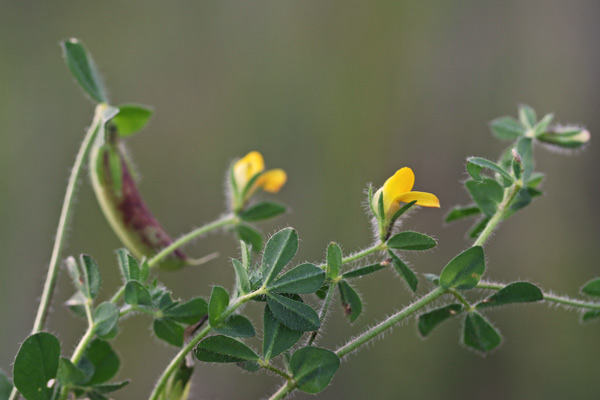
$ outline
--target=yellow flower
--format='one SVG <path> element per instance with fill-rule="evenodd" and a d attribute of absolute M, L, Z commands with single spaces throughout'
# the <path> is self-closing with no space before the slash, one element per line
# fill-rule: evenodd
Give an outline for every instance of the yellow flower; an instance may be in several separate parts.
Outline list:
<path fill-rule="evenodd" d="M 238 196 L 235 200 L 236 203 L 235 208 L 240 209 L 259 187 L 268 192 L 274 193 L 278 192 L 285 183 L 287 179 L 287 174 L 281 169 L 272 169 L 264 172 L 264 160 L 262 155 L 256 151 L 252 151 L 236 162 L 233 166 L 233 178 Z"/>
<path fill-rule="evenodd" d="M 377 190 L 373 196 L 371 205 L 377 217 L 383 217 L 387 220 L 393 217 L 396 212 L 400 209 L 400 203 L 408 203 L 416 200 L 416 205 L 427 207 L 440 207 L 439 200 L 436 196 L 430 193 L 423 192 L 411 191 L 414 185 L 415 178 L 412 169 L 405 167 L 396 172 L 393 176 L 389 178 L 381 188 Z M 383 207 L 385 216 L 379 216 L 379 199 L 383 195 Z"/>

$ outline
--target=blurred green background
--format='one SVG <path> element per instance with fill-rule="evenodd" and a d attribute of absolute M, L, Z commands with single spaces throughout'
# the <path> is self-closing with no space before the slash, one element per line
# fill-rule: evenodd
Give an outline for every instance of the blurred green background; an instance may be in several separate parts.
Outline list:
<path fill-rule="evenodd" d="M 559 121 L 586 124 L 594 136 L 600 129 L 600 24 L 600 3 L 592 0 L 562 1 L 234 1 L 20 2 L 4 0 L 0 5 L 0 242 L 0 368 L 8 372 L 19 345 L 30 330 L 44 278 L 70 166 L 94 108 L 82 95 L 62 62 L 58 41 L 75 35 L 85 43 L 100 66 L 114 103 L 137 102 L 154 106 L 157 113 L 146 131 L 128 141 L 142 177 L 141 189 L 154 212 L 174 236 L 217 217 L 224 210 L 223 180 L 229 162 L 251 150 L 261 150 L 269 167 L 282 167 L 289 172 L 289 182 L 277 197 L 291 206 L 291 213 L 261 227 L 267 232 L 289 225 L 298 229 L 301 240 L 297 261 L 322 259 L 327 244 L 334 239 L 348 252 L 370 243 L 370 225 L 363 213 L 364 189 L 368 181 L 378 186 L 399 167 L 412 166 L 417 178 L 415 190 L 435 192 L 443 202 L 440 210 L 422 209 L 405 222 L 406 227 L 434 235 L 441 241 L 437 250 L 407 257 L 417 271 L 439 273 L 447 261 L 469 245 L 464 236 L 468 223 L 444 226 L 441 219 L 453 204 L 466 204 L 464 159 L 472 154 L 494 159 L 504 146 L 489 135 L 487 124 L 492 118 L 515 113 L 518 102 L 529 103 L 542 113 L 555 111 Z M 460 346 L 460 321 L 447 322 L 424 341 L 417 336 L 414 319 L 348 359 L 320 399 L 454 398 L 481 399 L 597 399 L 600 324 L 580 325 L 577 314 L 537 304 L 487 312 L 505 336 L 503 347 L 484 358 Z M 576 295 L 581 284 L 599 274 L 600 201 L 599 150 L 594 143 L 575 157 L 536 149 L 539 170 L 548 172 L 544 196 L 503 225 L 487 246 L 488 278 L 498 280 L 525 279 L 561 294 Z M 119 378 L 132 378 L 133 383 L 115 396 L 119 399 L 143 399 L 175 350 L 151 337 L 148 318 L 139 316 L 126 320 L 115 343 L 123 361 Z M 86 178 L 82 183 L 65 256 L 86 252 L 98 259 L 104 275 L 103 297 L 109 297 L 119 281 L 114 252 L 120 245 L 100 213 Z M 321 345 L 335 347 L 411 300 L 404 286 L 390 270 L 358 283 L 367 311 L 352 327 L 342 318 L 337 299 Z M 218 249 L 222 257 L 205 266 L 159 276 L 179 297 L 208 296 L 212 284 L 232 287 L 234 274 L 228 260 L 238 251 L 232 236 L 217 234 L 196 243 L 188 251 L 196 257 Z M 198 365 L 192 391 L 194 399 L 261 399 L 280 385 L 277 377 L 244 373 L 235 366 Z M 86 326 L 60 306 L 73 292 L 63 273 L 58 286 L 48 329 L 58 334 L 66 354 L 72 350 Z"/>

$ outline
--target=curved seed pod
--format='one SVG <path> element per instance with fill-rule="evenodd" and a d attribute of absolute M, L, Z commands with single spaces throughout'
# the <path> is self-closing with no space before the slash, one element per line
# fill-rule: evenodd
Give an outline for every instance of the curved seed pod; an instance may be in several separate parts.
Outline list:
<path fill-rule="evenodd" d="M 126 247 L 138 258 L 145 257 L 149 258 L 173 242 L 171 238 L 165 231 L 159 222 L 154 216 L 140 194 L 133 177 L 130 166 L 125 156 L 125 151 L 114 126 L 107 126 L 106 134 L 98 136 L 90 155 L 90 172 L 92 185 L 100 206 L 106 218 L 114 231 Z M 179 249 L 174 251 L 158 265 L 162 268 L 169 269 L 176 269 L 194 262 Z"/>

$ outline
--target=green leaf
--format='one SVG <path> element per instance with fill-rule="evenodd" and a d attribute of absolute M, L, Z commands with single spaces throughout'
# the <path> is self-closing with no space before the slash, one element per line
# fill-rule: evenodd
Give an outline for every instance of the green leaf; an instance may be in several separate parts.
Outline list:
<path fill-rule="evenodd" d="M 13 377 L 15 386 L 25 399 L 30 400 L 51 400 L 54 388 L 54 386 L 48 387 L 49 380 L 56 378 L 59 363 L 60 351 L 60 344 L 57 338 L 52 334 L 45 332 L 41 332 L 29 336 L 22 344 L 16 357 L 13 368 Z"/>
<path fill-rule="evenodd" d="M 13 387 L 13 386 L 11 382 L 4 372 L 0 369 L 0 399 L 3 400 L 8 400 L 12 391 Z"/>
<path fill-rule="evenodd" d="M 480 233 L 484 230 L 488 223 L 490 219 L 490 217 L 486 216 L 481 217 L 483 218 L 478 219 L 476 223 L 472 226 L 468 233 L 468 237 L 474 239 L 478 237 Z"/>
<path fill-rule="evenodd" d="M 256 335 L 256 333 L 252 324 L 248 319 L 240 315 L 232 315 L 224 321 L 220 323 L 217 327 L 214 327 L 214 331 L 222 334 L 227 336 L 236 337 L 252 337 Z"/>
<path fill-rule="evenodd" d="M 339 245 L 331 241 L 327 249 L 327 253 L 326 257 L 327 261 L 327 278 L 332 279 L 336 278 L 339 274 L 340 271 L 343 264 L 343 258 L 342 251 Z"/>
<path fill-rule="evenodd" d="M 145 282 L 148 280 L 150 272 L 150 268 L 148 263 L 147 260 L 143 260 L 141 266 L 140 265 L 139 280 L 141 282 Z M 132 260 L 134 261 L 136 260 L 132 257 L 131 256 L 130 262 L 130 264 Z"/>
<path fill-rule="evenodd" d="M 265 201 L 253 205 L 244 210 L 240 215 L 241 219 L 248 222 L 259 221 L 269 219 L 277 216 L 286 212 L 286 207 L 282 204 L 275 202 L 269 201 Z"/>
<path fill-rule="evenodd" d="M 404 231 L 406 232 L 401 232 L 391 237 L 387 242 L 389 248 L 401 250 L 416 250 L 418 251 L 430 249 L 436 246 L 437 244 L 436 240 L 429 236 L 421 233 L 410 231 Z"/>
<path fill-rule="evenodd" d="M 140 270 L 139 265 L 136 259 L 131 256 L 127 249 L 122 248 L 122 249 L 117 250 L 117 256 L 120 268 L 123 275 L 126 281 L 132 280 L 136 280 L 145 281 L 140 278 Z"/>
<path fill-rule="evenodd" d="M 340 365 L 340 359 L 336 354 L 326 349 L 308 346 L 295 351 L 290 360 L 290 370 L 298 388 L 306 393 L 314 394 L 323 391 L 329 384 Z"/>
<path fill-rule="evenodd" d="M 463 306 L 459 304 L 452 304 L 439 308 L 438 308 L 420 315 L 418 319 L 418 330 L 420 334 L 424 337 L 428 335 L 431 331 L 441 323 L 446 320 L 452 317 L 457 315 L 463 311 Z"/>
<path fill-rule="evenodd" d="M 589 310 L 591 311 L 586 311 L 582 316 L 582 321 L 585 322 L 600 317 L 600 310 Z"/>
<path fill-rule="evenodd" d="M 274 316 L 283 324 L 290 329 L 298 331 L 312 331 L 317 330 L 320 326 L 319 317 L 313 308 L 308 305 L 302 303 L 280 295 L 269 293 L 267 296 L 267 302 L 270 309 Z"/>
<path fill-rule="evenodd" d="M 467 314 L 465 321 L 463 335 L 463 341 L 465 345 L 483 353 L 486 353 L 496 348 L 501 342 L 501 336 L 497 329 L 486 319 L 477 312 L 471 312 Z"/>
<path fill-rule="evenodd" d="M 80 370 L 89 371 L 87 375 L 92 375 L 87 381 L 85 385 L 92 386 L 106 382 L 116 375 L 120 366 L 120 362 L 118 357 L 107 341 L 100 339 L 93 340 L 85 351 L 82 359 L 77 365 Z"/>
<path fill-rule="evenodd" d="M 84 281 L 85 293 L 90 299 L 94 299 L 97 295 L 99 291 L 101 285 L 101 281 L 100 272 L 97 263 L 88 255 L 81 255 L 81 263 L 84 277 Z"/>
<path fill-rule="evenodd" d="M 163 340 L 172 345 L 177 347 L 181 347 L 184 342 L 184 328 L 173 320 L 169 318 L 160 318 L 154 320 L 153 325 L 153 329 L 155 334 L 158 338 Z"/>
<path fill-rule="evenodd" d="M 338 285 L 341 297 L 341 301 L 343 309 L 345 314 L 348 318 L 350 322 L 354 322 L 362 312 L 362 301 L 357 293 L 345 280 L 341 280 Z"/>
<path fill-rule="evenodd" d="M 343 276 L 344 279 L 359 277 L 373 273 L 378 271 L 389 266 L 390 262 L 388 260 L 375 264 L 370 265 L 357 268 L 351 271 L 344 273 Z"/>
<path fill-rule="evenodd" d="M 126 137 L 134 134 L 142 130 L 152 116 L 154 111 L 150 108 L 145 106 L 129 104 L 118 106 L 120 112 L 111 120 L 117 128 L 119 136 Z"/>
<path fill-rule="evenodd" d="M 81 42 L 78 39 L 72 38 L 61 42 L 66 63 L 71 72 L 78 82 L 83 91 L 98 103 L 108 103 L 103 83 L 100 77 L 96 66 L 91 57 Z"/>
<path fill-rule="evenodd" d="M 164 316 L 183 324 L 190 325 L 197 322 L 208 313 L 208 303 L 202 298 L 198 297 L 190 300 L 182 304 L 169 308 L 163 312 Z"/>
<path fill-rule="evenodd" d="M 125 303 L 130 305 L 137 306 L 137 305 L 148 306 L 152 305 L 152 301 L 150 293 L 148 289 L 142 284 L 139 281 L 131 280 L 127 282 L 125 287 L 124 298 Z"/>
<path fill-rule="evenodd" d="M 504 190 L 500 184 L 493 179 L 485 178 L 482 182 L 471 180 L 467 181 L 465 185 L 471 196 L 477 205 L 486 216 L 491 216 L 496 212 L 498 205 L 502 202 L 504 194 Z"/>
<path fill-rule="evenodd" d="M 87 300 L 83 294 L 79 291 L 78 291 L 65 302 L 65 306 L 74 314 L 80 318 L 87 319 L 85 307 Z"/>
<path fill-rule="evenodd" d="M 475 246 L 466 250 L 458 255 L 447 264 L 443 270 L 440 277 L 440 285 L 445 288 L 464 289 L 470 289 L 476 286 L 485 270 L 485 258 L 482 246 Z"/>
<path fill-rule="evenodd" d="M 251 361 L 259 361 L 259 357 L 253 350 L 243 343 L 235 339 L 220 335 L 215 335 L 202 340 L 195 349 L 194 353 L 197 359 L 201 361 L 208 362 L 225 363 Z"/>
<path fill-rule="evenodd" d="M 472 216 L 481 214 L 481 210 L 476 206 L 468 206 L 464 207 L 458 206 L 454 206 L 456 207 L 452 208 L 445 218 L 445 222 L 448 223 L 461 219 Z"/>
<path fill-rule="evenodd" d="M 537 117 L 536 113 L 534 109 L 527 105 L 524 104 L 519 106 L 519 119 L 522 125 L 530 129 L 534 127 L 537 121 Z"/>
<path fill-rule="evenodd" d="M 595 278 L 585 284 L 581 290 L 581 292 L 587 295 L 598 297 L 600 297 L 600 278 Z"/>
<path fill-rule="evenodd" d="M 529 191 L 536 189 L 525 188 L 521 188 L 517 193 L 515 197 L 510 206 L 509 210 L 511 215 L 515 212 L 531 203 L 532 197 Z M 509 215 L 506 213 L 505 218 Z"/>
<path fill-rule="evenodd" d="M 534 131 L 536 136 L 537 136 L 547 131 L 554 117 L 553 113 L 549 113 L 544 116 L 539 122 L 537 122 L 533 128 Z"/>
<path fill-rule="evenodd" d="M 232 259 L 232 263 L 236 274 L 236 286 L 241 294 L 248 294 L 251 290 L 251 286 L 246 268 L 244 266 L 240 261 L 236 259 Z"/>
<path fill-rule="evenodd" d="M 392 260 L 393 265 L 396 271 L 406 282 L 412 291 L 415 293 L 418 285 L 418 279 L 414 271 L 395 254 L 390 250 L 388 252 Z"/>
<path fill-rule="evenodd" d="M 263 346 L 262 350 L 263 358 L 267 361 L 292 347 L 301 337 L 303 333 L 300 331 L 296 331 L 288 328 L 277 320 L 270 310 L 268 306 L 265 307 L 263 325 L 264 323 L 263 336 Z"/>
<path fill-rule="evenodd" d="M 59 364 L 57 374 L 57 379 L 59 383 L 63 386 L 72 386 L 84 383 L 86 377 L 83 371 L 76 367 L 68 358 L 60 357 Z"/>
<path fill-rule="evenodd" d="M 306 263 L 298 266 L 285 273 L 266 287 L 269 291 L 301 294 L 306 293 L 312 293 L 318 290 L 324 282 L 325 278 L 325 271 L 311 263 Z"/>
<path fill-rule="evenodd" d="M 230 300 L 229 295 L 225 289 L 219 286 L 214 286 L 212 290 L 211 296 L 209 302 L 208 308 L 209 320 L 211 326 L 216 326 L 220 323 L 222 314 L 227 309 Z"/>
<path fill-rule="evenodd" d="M 519 155 L 520 155 L 523 168 L 522 181 L 526 184 L 528 183 L 532 174 L 534 170 L 534 161 L 532 143 L 532 138 L 522 137 L 517 141 L 516 150 Z"/>
<path fill-rule="evenodd" d="M 509 116 L 505 116 L 496 119 L 492 121 L 490 125 L 493 133 L 497 138 L 504 140 L 513 140 L 525 134 L 525 130 L 523 126 L 515 119 Z"/>
<path fill-rule="evenodd" d="M 476 308 L 480 309 L 485 308 L 500 306 L 513 303 L 520 303 L 540 301 L 544 299 L 543 292 L 533 284 L 526 282 L 515 282 L 506 286 L 494 294 L 483 301 L 477 304 Z"/>
<path fill-rule="evenodd" d="M 261 251 L 262 247 L 263 239 L 261 233 L 252 227 L 248 225 L 244 224 L 239 224 L 236 229 L 238 234 L 239 238 L 251 246 L 253 251 L 257 253 Z"/>
<path fill-rule="evenodd" d="M 243 361 L 245 362 L 240 362 L 236 364 L 243 369 L 248 372 L 255 372 L 260 371 L 261 367 L 257 362 L 251 361 Z"/>
<path fill-rule="evenodd" d="M 94 313 L 94 333 L 97 335 L 102 336 L 107 334 L 113 329 L 117 322 L 119 317 L 119 308 L 115 304 L 108 302 L 104 302 L 97 307 Z"/>
<path fill-rule="evenodd" d="M 480 174 L 481 169 L 485 168 L 499 174 L 502 178 L 505 187 L 509 186 L 513 183 L 513 179 L 508 172 L 501 167 L 495 163 L 486 159 L 479 157 L 468 157 L 467 160 L 467 170 L 470 176 L 477 181 L 483 180 Z"/>
<path fill-rule="evenodd" d="M 267 242 L 263 255 L 261 270 L 261 274 L 264 284 L 268 284 L 275 279 L 280 272 L 289 262 L 295 256 L 298 246 L 298 236 L 295 230 L 291 228 L 285 228 L 274 234 Z"/>
<path fill-rule="evenodd" d="M 414 200 L 408 203 L 407 203 L 398 210 L 392 217 L 390 221 L 390 225 L 393 225 L 396 220 L 406 212 L 414 205 L 418 202 Z"/>

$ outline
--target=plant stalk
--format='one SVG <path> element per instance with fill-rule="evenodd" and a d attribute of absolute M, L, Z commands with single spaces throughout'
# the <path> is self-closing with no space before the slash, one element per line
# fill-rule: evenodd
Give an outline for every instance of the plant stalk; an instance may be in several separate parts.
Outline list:
<path fill-rule="evenodd" d="M 182 236 L 153 256 L 148 262 L 148 267 L 153 267 L 174 251 L 198 237 L 215 229 L 231 224 L 236 224 L 238 221 L 237 217 L 231 215 L 227 215 L 219 219 L 196 229 Z"/>
<path fill-rule="evenodd" d="M 596 302 L 587 302 L 582 300 L 572 299 L 565 296 L 559 296 L 543 292 L 542 291 L 544 297 L 544 301 L 556 303 L 564 306 L 592 310 L 600 310 L 600 303 Z M 506 285 L 485 281 L 480 281 L 476 288 L 493 290 L 498 290 L 503 289 Z"/>
<path fill-rule="evenodd" d="M 498 207 L 496 211 L 489 221 L 484 229 L 480 234 L 472 246 L 482 246 L 487 240 L 494 230 L 504 217 L 505 213 L 517 194 L 521 188 L 521 185 L 518 183 L 514 183 L 510 189 L 506 191 L 506 193 L 502 202 Z"/>
<path fill-rule="evenodd" d="M 171 361 L 162 373 L 153 390 L 148 400 L 158 400 L 165 387 L 169 378 L 176 370 L 180 364 L 185 358 L 194 348 L 197 344 L 211 332 L 213 328 L 209 323 L 204 328 L 181 349 Z M 257 296 L 265 294 L 264 289 L 260 289 L 245 295 L 238 298 L 226 309 L 222 315 L 223 319 L 232 314 L 235 310 L 248 301 Z"/>

